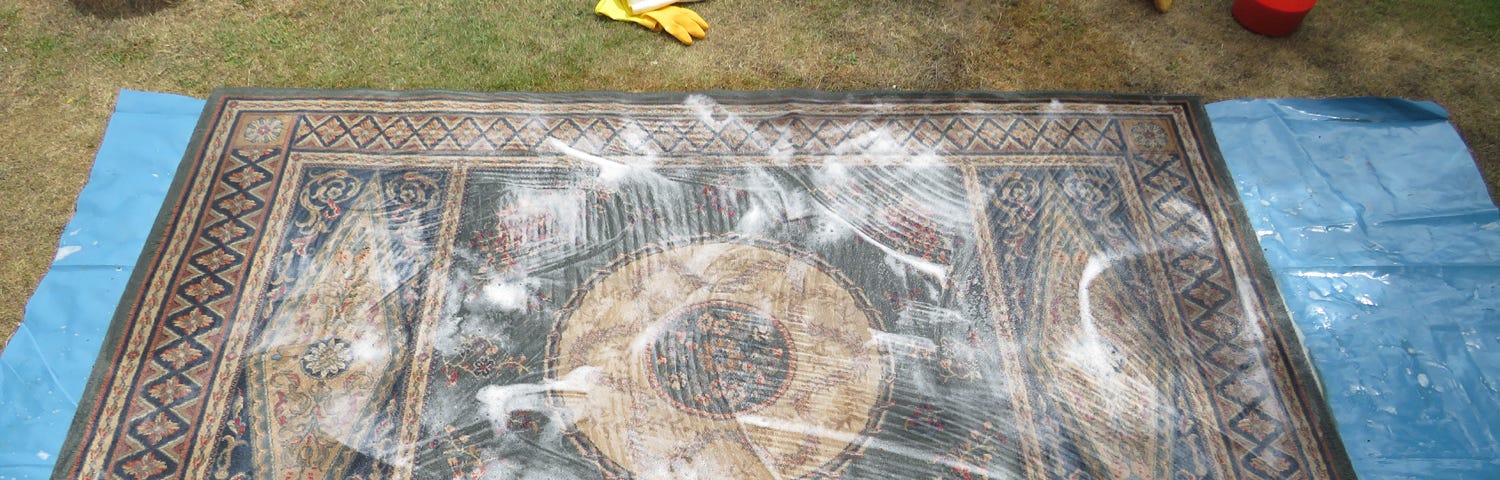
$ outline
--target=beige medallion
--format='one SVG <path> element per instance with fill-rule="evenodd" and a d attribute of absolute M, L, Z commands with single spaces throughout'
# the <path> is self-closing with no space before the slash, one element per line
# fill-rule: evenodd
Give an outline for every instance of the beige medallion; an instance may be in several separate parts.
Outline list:
<path fill-rule="evenodd" d="M 553 348 L 553 378 L 559 380 L 559 396 L 579 431 L 607 457 L 640 478 L 797 478 L 828 465 L 846 449 L 857 448 L 883 387 L 884 361 L 872 337 L 871 322 L 861 300 L 838 280 L 807 262 L 770 249 L 738 243 L 720 242 L 679 246 L 639 257 L 599 277 L 560 326 Z"/>

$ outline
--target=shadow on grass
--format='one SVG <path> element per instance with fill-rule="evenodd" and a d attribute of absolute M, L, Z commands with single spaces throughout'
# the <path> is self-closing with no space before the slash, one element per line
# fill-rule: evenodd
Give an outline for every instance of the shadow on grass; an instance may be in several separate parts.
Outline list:
<path fill-rule="evenodd" d="M 92 16 L 111 19 L 131 17 L 150 14 L 180 4 L 182 0 L 68 0 L 80 12 Z"/>

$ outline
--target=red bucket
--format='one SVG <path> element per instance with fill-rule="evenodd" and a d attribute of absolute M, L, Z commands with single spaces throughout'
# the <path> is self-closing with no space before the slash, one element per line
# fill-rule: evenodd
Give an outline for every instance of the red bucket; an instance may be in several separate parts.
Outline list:
<path fill-rule="evenodd" d="M 1239 23 L 1251 31 L 1267 36 L 1278 37 L 1290 35 L 1298 29 L 1308 11 L 1312 9 L 1317 0 L 1235 0 L 1232 7 L 1232 13 Z"/>

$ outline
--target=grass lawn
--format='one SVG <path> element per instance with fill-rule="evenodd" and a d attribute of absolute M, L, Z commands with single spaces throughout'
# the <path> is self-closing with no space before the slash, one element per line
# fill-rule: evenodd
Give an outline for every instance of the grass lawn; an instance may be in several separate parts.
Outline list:
<path fill-rule="evenodd" d="M 686 49 L 665 36 L 593 16 L 591 0 L 184 0 L 181 6 L 146 16 L 107 20 L 78 14 L 65 0 L 7 0 L 0 4 L 0 205 L 0 306 L 0 343 L 15 329 L 25 302 L 53 256 L 57 239 L 84 181 L 118 89 L 126 88 L 204 96 L 216 86 L 493 90 L 688 90 L 717 88 L 1084 90 L 1202 94 L 1210 101 L 1242 97 L 1381 95 L 1434 100 L 1447 107 L 1478 158 L 1494 195 L 1500 176 L 1500 4 L 1491 0 L 1366 0 L 1322 2 L 1295 37 L 1269 40 L 1241 29 L 1229 15 L 1231 0 L 1178 0 L 1170 14 L 1157 15 L 1146 0 L 711 0 L 693 7 L 712 24 L 708 39 Z"/>

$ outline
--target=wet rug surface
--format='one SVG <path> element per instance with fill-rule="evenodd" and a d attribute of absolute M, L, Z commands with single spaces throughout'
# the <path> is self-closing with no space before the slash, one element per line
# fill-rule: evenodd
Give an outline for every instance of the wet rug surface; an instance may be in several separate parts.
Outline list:
<path fill-rule="evenodd" d="M 107 339 L 54 476 L 68 478 L 1334 478 L 1353 476 L 1318 391 L 1194 98 L 1090 95 L 737 93 L 504 95 L 416 92 L 225 90 L 213 95 Z"/>

